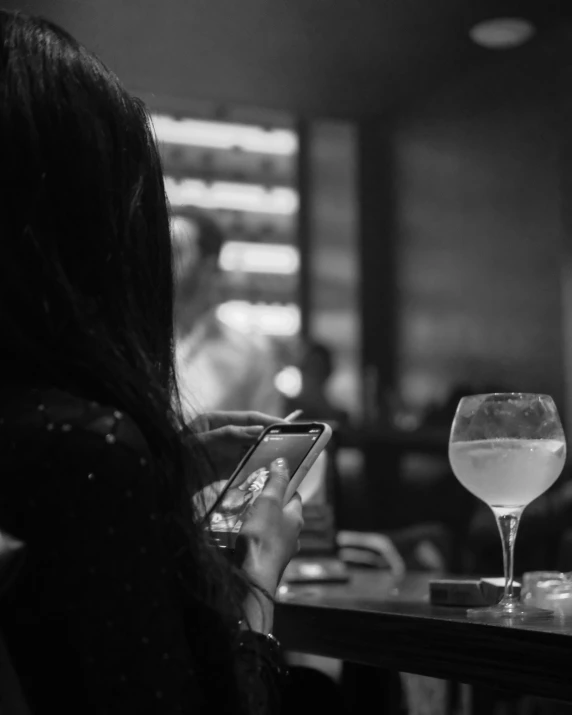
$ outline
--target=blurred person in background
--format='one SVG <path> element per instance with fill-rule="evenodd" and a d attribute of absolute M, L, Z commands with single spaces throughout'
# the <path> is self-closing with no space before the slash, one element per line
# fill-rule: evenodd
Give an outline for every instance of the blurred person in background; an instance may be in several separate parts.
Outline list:
<path fill-rule="evenodd" d="M 220 302 L 221 284 L 219 258 L 225 239 L 223 232 L 215 220 L 205 212 L 193 207 L 179 208 L 171 220 L 171 231 L 174 250 L 176 279 L 175 306 L 176 352 L 176 365 L 185 418 L 191 420 L 198 410 L 254 410 L 274 415 L 283 415 L 282 399 L 274 384 L 277 367 L 271 342 L 262 335 L 239 332 L 221 321 L 215 312 Z"/>
<path fill-rule="evenodd" d="M 350 417 L 347 412 L 334 404 L 328 394 L 328 390 L 335 367 L 333 350 L 323 343 L 307 340 L 303 346 L 299 366 L 301 377 L 301 389 L 298 395 L 287 399 L 286 410 L 302 409 L 304 418 L 332 422 L 341 427 L 347 426 Z"/>

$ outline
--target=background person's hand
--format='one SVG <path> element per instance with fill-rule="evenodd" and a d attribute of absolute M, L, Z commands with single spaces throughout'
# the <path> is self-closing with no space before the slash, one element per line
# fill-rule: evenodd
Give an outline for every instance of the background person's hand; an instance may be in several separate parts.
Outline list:
<path fill-rule="evenodd" d="M 197 437 L 207 452 L 215 470 L 217 480 L 228 480 L 249 448 L 256 442 L 264 428 L 274 424 L 284 422 L 281 418 L 254 411 L 245 412 L 216 412 L 206 413 L 195 418 L 190 424 Z"/>
<path fill-rule="evenodd" d="M 286 566 L 297 552 L 299 536 L 303 526 L 302 506 L 300 496 L 296 493 L 289 503 L 284 504 L 284 497 L 289 480 L 289 473 L 286 460 L 279 458 L 271 464 L 269 476 L 263 490 L 247 511 L 236 544 L 236 553 L 243 569 L 257 585 L 273 596 Z"/>

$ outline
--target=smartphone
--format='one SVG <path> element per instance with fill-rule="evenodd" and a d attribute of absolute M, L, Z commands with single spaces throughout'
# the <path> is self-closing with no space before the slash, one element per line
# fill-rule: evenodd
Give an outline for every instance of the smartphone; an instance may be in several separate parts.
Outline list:
<path fill-rule="evenodd" d="M 285 494 L 284 504 L 290 500 L 315 461 L 328 443 L 332 435 L 331 427 L 325 423 L 313 422 L 301 423 L 278 423 L 265 429 L 255 445 L 250 449 L 229 480 L 218 503 L 210 514 L 208 527 L 212 541 L 220 546 L 233 549 L 247 510 L 260 494 L 270 474 L 270 466 L 275 459 L 282 458 L 286 460 L 290 477 L 289 483 Z"/>

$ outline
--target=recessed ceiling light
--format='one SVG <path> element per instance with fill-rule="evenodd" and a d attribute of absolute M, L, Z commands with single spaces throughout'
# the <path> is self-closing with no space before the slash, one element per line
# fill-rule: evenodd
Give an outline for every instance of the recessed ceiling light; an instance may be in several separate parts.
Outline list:
<path fill-rule="evenodd" d="M 523 44 L 533 37 L 536 31 L 532 23 L 524 18 L 495 18 L 489 20 L 483 21 L 472 27 L 469 33 L 472 40 L 477 44 L 484 47 L 492 49 L 507 49 L 519 46 Z"/>

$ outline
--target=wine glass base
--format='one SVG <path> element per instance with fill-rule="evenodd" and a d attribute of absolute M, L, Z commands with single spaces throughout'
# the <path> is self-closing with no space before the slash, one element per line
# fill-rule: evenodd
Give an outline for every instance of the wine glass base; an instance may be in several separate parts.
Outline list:
<path fill-rule="evenodd" d="M 475 608 L 467 610 L 467 617 L 472 620 L 488 622 L 502 622 L 513 621 L 523 622 L 545 620 L 551 620 L 554 616 L 554 612 L 550 610 L 525 605 L 519 602 L 507 604 L 500 604 L 491 607 Z"/>

